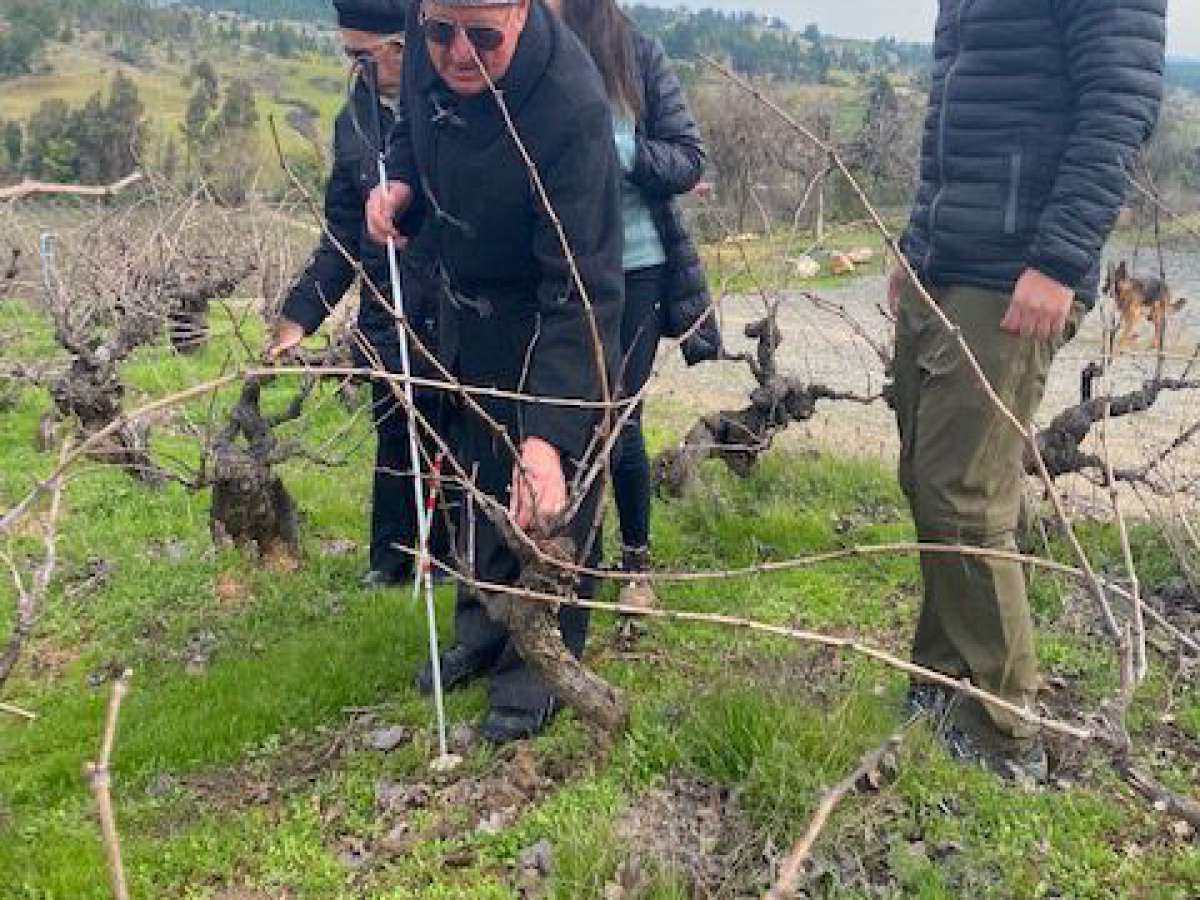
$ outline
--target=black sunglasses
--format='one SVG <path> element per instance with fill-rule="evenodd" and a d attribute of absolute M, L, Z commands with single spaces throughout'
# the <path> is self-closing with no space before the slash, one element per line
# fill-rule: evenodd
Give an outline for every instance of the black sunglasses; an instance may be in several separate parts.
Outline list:
<path fill-rule="evenodd" d="M 497 28 L 486 26 L 461 26 L 457 23 L 427 16 L 423 16 L 422 25 L 425 36 L 429 41 L 442 46 L 448 46 L 452 44 L 459 29 L 462 28 L 468 40 L 478 52 L 494 51 L 504 43 L 505 33 Z"/>

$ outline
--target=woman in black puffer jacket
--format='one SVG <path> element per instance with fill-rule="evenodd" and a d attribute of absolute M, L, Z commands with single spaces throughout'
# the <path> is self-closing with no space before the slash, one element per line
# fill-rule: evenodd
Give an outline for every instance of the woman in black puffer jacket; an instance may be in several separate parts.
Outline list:
<path fill-rule="evenodd" d="M 621 395 L 628 398 L 640 394 L 650 377 L 660 336 L 682 338 L 681 349 L 689 365 L 720 357 L 721 338 L 699 254 L 682 221 L 674 198 L 691 190 L 702 178 L 706 154 L 698 128 L 687 106 L 682 87 L 660 43 L 639 33 L 613 0 L 547 0 L 588 48 L 601 73 L 613 109 L 614 133 L 625 177 L 623 191 L 626 291 L 622 328 Z M 648 566 L 650 470 L 642 429 L 641 403 L 623 431 L 614 454 L 612 471 L 623 545 L 623 568 L 629 572 L 644 572 Z M 621 594 L 621 603 L 645 608 L 657 602 L 648 581 L 629 582 Z"/>

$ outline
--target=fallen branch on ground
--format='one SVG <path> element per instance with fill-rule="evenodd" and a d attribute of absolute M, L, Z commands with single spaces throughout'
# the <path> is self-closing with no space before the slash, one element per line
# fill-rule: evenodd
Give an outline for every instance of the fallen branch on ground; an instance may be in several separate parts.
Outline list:
<path fill-rule="evenodd" d="M 1156 809 L 1172 819 L 1185 821 L 1195 829 L 1200 830 L 1200 803 L 1170 790 L 1148 774 L 1127 762 L 1118 766 L 1118 770 L 1124 779 L 1143 797 L 1150 802 Z"/>
<path fill-rule="evenodd" d="M 775 885 L 765 896 L 764 900 L 784 900 L 795 896 L 803 870 L 810 858 L 815 844 L 836 806 L 849 794 L 859 789 L 859 785 L 879 770 L 889 755 L 894 754 L 902 742 L 904 735 L 903 730 L 891 736 L 880 746 L 867 754 L 852 773 L 824 794 L 807 829 L 784 862 Z"/>

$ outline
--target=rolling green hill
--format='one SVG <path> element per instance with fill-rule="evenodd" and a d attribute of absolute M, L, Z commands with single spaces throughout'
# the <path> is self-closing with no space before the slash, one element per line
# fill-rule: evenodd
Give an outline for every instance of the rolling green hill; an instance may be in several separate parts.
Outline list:
<path fill-rule="evenodd" d="M 313 54 L 286 60 L 257 50 L 224 46 L 180 48 L 174 45 L 152 45 L 144 51 L 137 66 L 118 60 L 99 33 L 76 33 L 70 43 L 51 43 L 38 72 L 4 82 L 3 119 L 25 121 L 48 99 L 61 99 L 74 108 L 81 106 L 119 70 L 134 81 L 146 112 L 147 158 L 152 162 L 170 137 L 181 140 L 180 128 L 192 89 L 187 78 L 190 67 L 200 59 L 209 59 L 223 81 L 236 77 L 248 80 L 254 90 L 267 180 L 270 184 L 282 177 L 271 152 L 270 123 L 274 118 L 286 153 L 313 156 L 312 143 L 291 125 L 316 116 L 315 127 L 319 143 L 324 147 L 331 132 L 333 118 L 344 100 L 345 74 L 342 64 L 334 57 Z"/>

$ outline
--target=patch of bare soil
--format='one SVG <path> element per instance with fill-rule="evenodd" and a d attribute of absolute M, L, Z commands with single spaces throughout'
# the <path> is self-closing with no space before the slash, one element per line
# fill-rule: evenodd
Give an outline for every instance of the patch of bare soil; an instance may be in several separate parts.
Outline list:
<path fill-rule="evenodd" d="M 894 795 L 883 794 L 843 829 L 838 840 L 828 835 L 820 842 L 803 884 L 801 896 L 819 898 L 854 896 L 888 898 L 908 895 L 898 872 L 913 865 L 932 864 L 941 870 L 948 886 L 962 896 L 966 894 L 967 885 L 958 882 L 954 859 L 964 848 L 951 841 L 936 841 L 928 834 L 924 822 L 935 818 L 960 816 L 963 812 L 952 797 L 939 800 L 935 806 L 914 817 Z M 977 886 L 995 882 L 995 875 L 980 871 Z"/>
<path fill-rule="evenodd" d="M 1193 589 L 1186 578 L 1175 577 L 1160 585 L 1147 596 L 1147 601 L 1159 612 L 1173 624 L 1186 633 L 1200 636 L 1200 596 Z"/>
<path fill-rule="evenodd" d="M 464 841 L 476 834 L 494 834 L 514 826 L 523 813 L 560 789 L 568 780 L 586 776 L 603 760 L 569 757 L 541 760 L 523 743 L 504 751 L 492 767 L 483 772 L 434 774 L 421 778 L 401 780 L 382 779 L 376 784 L 374 836 L 338 831 L 339 810 L 328 816 L 333 851 L 350 870 L 366 872 L 373 866 L 409 852 L 413 846 L 433 840 Z M 475 861 L 475 851 L 467 845 L 444 858 L 445 866 L 469 866 Z M 473 737 L 459 734 L 455 743 L 469 742 Z"/>
<path fill-rule="evenodd" d="M 705 780 L 676 776 L 662 787 L 649 790 L 634 800 L 616 825 L 618 839 L 627 849 L 627 855 L 611 883 L 605 887 L 605 900 L 631 900 L 645 895 L 657 873 L 669 873 L 684 883 L 694 898 L 727 898 L 760 897 L 766 888 L 767 856 L 761 836 L 741 813 L 735 793 Z"/>
<path fill-rule="evenodd" d="M 242 761 L 230 767 L 189 774 L 179 778 L 165 772 L 153 779 L 147 790 L 152 796 L 181 792 L 195 799 L 208 811 L 233 812 L 253 807 L 275 804 L 309 787 L 330 770 L 349 752 L 369 744 L 368 729 L 375 720 L 363 715 L 339 729 L 324 728 L 293 741 L 277 752 Z"/>
<path fill-rule="evenodd" d="M 256 889 L 240 887 L 227 887 L 219 890 L 212 896 L 211 900 L 286 900 L 294 896 L 288 889 L 283 888 L 276 892 L 271 893 Z"/>

